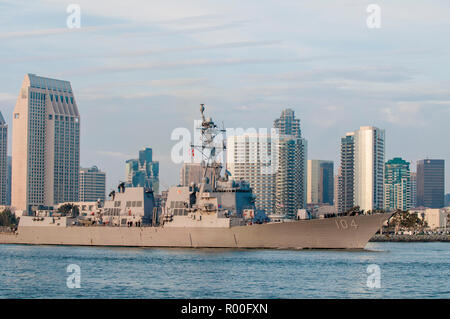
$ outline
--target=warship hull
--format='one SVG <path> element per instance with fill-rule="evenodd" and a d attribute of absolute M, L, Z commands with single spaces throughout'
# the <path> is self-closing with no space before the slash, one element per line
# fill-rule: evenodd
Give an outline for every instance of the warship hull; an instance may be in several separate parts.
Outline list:
<path fill-rule="evenodd" d="M 62 245 L 99 246 L 152 247 L 220 248 L 256 248 L 279 249 L 363 249 L 374 234 L 392 214 L 382 214 L 366 215 L 294 221 L 290 222 L 259 224 L 226 228 L 210 227 L 129 227 L 85 226 L 54 227 L 48 226 L 24 226 L 19 228 L 15 234 L 0 233 L 0 243 L 13 244 Z"/>

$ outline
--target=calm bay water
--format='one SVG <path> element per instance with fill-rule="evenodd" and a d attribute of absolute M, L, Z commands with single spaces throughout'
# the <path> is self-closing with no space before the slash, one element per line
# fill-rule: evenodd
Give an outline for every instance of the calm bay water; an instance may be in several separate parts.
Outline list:
<path fill-rule="evenodd" d="M 10 245 L 0 245 L 0 298 L 450 298 L 450 243 L 369 243 L 365 251 L 333 251 L 317 250 L 299 251 L 265 250 L 183 249 L 153 249 Z M 68 289 L 66 282 L 68 275 L 67 266 L 71 264 L 77 264 L 81 270 L 81 289 Z M 367 267 L 371 264 L 379 265 L 381 272 L 381 288 L 371 288 L 367 287 Z"/>

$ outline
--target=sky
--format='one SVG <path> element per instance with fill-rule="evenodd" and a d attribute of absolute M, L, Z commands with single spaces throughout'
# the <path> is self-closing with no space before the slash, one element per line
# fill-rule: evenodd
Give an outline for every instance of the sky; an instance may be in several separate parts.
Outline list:
<path fill-rule="evenodd" d="M 173 163 L 170 156 L 172 147 L 177 143 L 170 138 L 174 128 L 183 127 L 193 130 L 194 120 L 199 119 L 199 103 L 207 104 L 206 113 L 228 128 L 270 128 L 283 109 L 292 108 L 301 120 L 302 135 L 308 140 L 308 159 L 335 160 L 335 168 L 339 163 L 340 137 L 363 126 L 372 125 L 386 130 L 386 160 L 397 156 L 412 162 L 413 171 L 417 160 L 427 158 L 446 159 L 446 193 L 450 192 L 450 40 L 450 2 L 446 0 L 378 0 L 304 1 L 300 0 L 154 1 L 107 1 L 99 0 L 41 1 L 0 0 L 0 110 L 9 125 L 12 121 L 12 114 L 25 73 L 71 81 L 81 118 L 81 166 L 96 165 L 107 173 L 107 192 L 125 178 L 125 160 L 137 157 L 140 148 L 152 147 L 155 160 L 160 160 L 160 182 L 162 190 L 178 182 L 180 165 Z M 77 4 L 80 8 L 80 28 L 67 28 L 68 4 Z M 366 9 L 372 3 L 380 7 L 380 28 L 369 28 L 366 22 L 370 14 Z M 9 155 L 12 131 L 10 127 L 9 136 Z"/>

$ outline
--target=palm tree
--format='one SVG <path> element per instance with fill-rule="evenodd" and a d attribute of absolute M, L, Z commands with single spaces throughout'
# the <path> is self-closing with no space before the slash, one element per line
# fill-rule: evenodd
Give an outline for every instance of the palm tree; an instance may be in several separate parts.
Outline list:
<path fill-rule="evenodd" d="M 18 220 L 15 216 L 10 210 L 11 209 L 6 209 L 2 212 L 0 212 L 0 226 L 5 226 L 9 227 L 13 226 L 13 227 L 17 226 L 18 222 Z"/>

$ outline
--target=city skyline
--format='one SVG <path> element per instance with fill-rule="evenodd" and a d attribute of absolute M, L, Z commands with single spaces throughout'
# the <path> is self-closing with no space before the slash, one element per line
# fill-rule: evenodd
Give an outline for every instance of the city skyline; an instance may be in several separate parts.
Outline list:
<path fill-rule="evenodd" d="M 166 5 L 141 4 L 123 11 L 120 6 L 102 2 L 79 1 L 82 15 L 80 29 L 67 29 L 67 3 L 56 4 L 50 1 L 27 3 L 6 1 L 0 4 L 6 20 L 0 31 L 3 51 L 0 57 L 4 71 L 0 76 L 0 109 L 11 129 L 13 108 L 23 75 L 29 73 L 70 80 L 77 96 L 80 112 L 84 117 L 81 123 L 81 166 L 88 167 L 100 163 L 109 176 L 107 189 L 112 189 L 123 176 L 123 162 L 143 146 L 149 145 L 155 150 L 155 158 L 161 162 L 161 186 L 177 184 L 180 165 L 170 163 L 170 132 L 175 127 L 192 128 L 199 103 L 206 103 L 228 127 L 247 127 L 250 118 L 254 127 L 267 127 L 283 108 L 291 107 L 303 122 L 303 134 L 309 143 L 308 157 L 334 160 L 336 172 L 339 161 L 339 137 L 352 128 L 368 125 L 385 129 L 389 136 L 386 147 L 386 159 L 400 156 L 411 162 L 413 172 L 417 160 L 427 158 L 443 158 L 449 163 L 450 151 L 437 137 L 446 137 L 450 95 L 447 73 L 442 66 L 448 65 L 448 55 L 440 53 L 449 51 L 446 9 L 435 1 L 409 3 L 416 8 L 406 15 L 404 5 L 382 2 L 384 25 L 378 30 L 369 30 L 365 24 L 366 4 L 350 0 L 346 6 L 295 2 L 281 8 L 269 0 L 255 6 L 248 4 L 178 4 L 177 10 L 168 10 Z M 445 182 L 447 193 L 450 186 L 450 170 L 447 165 Z M 420 35 L 424 42 L 421 48 L 417 48 L 415 38 Z M 423 13 L 434 16 L 432 25 L 424 17 Z M 272 12 L 270 16 L 261 19 L 260 12 Z M 277 32 L 267 29 L 267 25 L 277 25 Z M 11 154 L 11 134 L 9 134 L 8 154 Z M 33 47 L 33 53 L 27 52 L 23 47 Z M 124 45 L 117 46 L 118 38 Z"/>
<path fill-rule="evenodd" d="M 72 165 L 66 160 L 59 164 L 57 155 L 63 145 L 63 140 L 72 141 L 65 146 L 70 155 L 70 163 L 74 160 L 79 163 L 79 114 L 72 90 L 70 82 L 37 76 L 33 74 L 26 74 L 16 106 L 14 119 L 18 122 L 24 115 L 26 108 L 33 107 L 38 109 L 30 111 L 32 115 L 30 118 L 35 124 L 27 124 L 26 126 L 22 123 L 13 130 L 18 137 L 15 144 L 18 148 L 23 147 L 21 137 L 30 135 L 34 136 L 35 141 L 27 142 L 33 145 L 35 156 L 43 156 L 48 159 L 43 169 L 40 169 L 41 164 L 36 164 L 40 170 L 48 170 L 54 165 L 55 175 L 57 167 L 67 167 L 72 172 Z M 385 131 L 372 126 L 365 126 L 353 132 L 346 133 L 346 137 L 341 139 L 341 149 L 345 139 L 351 138 L 352 149 L 350 157 L 352 162 L 351 167 L 353 178 L 352 185 L 348 186 L 352 189 L 353 197 L 346 206 L 344 210 L 338 199 L 337 204 L 341 212 L 353 206 L 349 203 L 363 207 L 364 205 L 365 210 L 382 209 L 384 204 L 384 194 L 383 185 L 384 165 L 390 163 L 384 161 L 385 157 Z M 300 126 L 300 119 L 296 118 L 292 109 L 288 108 L 282 110 L 281 117 L 274 120 L 274 125 L 281 137 L 279 143 L 283 144 L 283 136 L 286 134 L 299 140 L 297 153 L 301 157 L 300 161 L 296 164 L 300 170 L 297 178 L 301 178 L 300 189 L 294 192 L 299 193 L 303 203 L 299 207 L 305 207 L 307 194 L 306 191 L 307 178 L 310 178 L 306 171 L 307 151 L 307 142 L 305 138 L 302 138 Z M 128 186 L 148 186 L 149 182 L 157 195 L 159 192 L 159 162 L 152 159 L 152 148 L 144 147 L 139 152 L 139 159 L 132 159 L 125 161 L 126 167 L 125 179 Z M 54 183 L 49 183 L 47 179 L 51 179 L 51 175 L 45 173 L 45 179 L 40 179 L 32 174 L 37 174 L 35 169 L 31 171 L 32 175 L 31 181 L 35 180 L 38 184 L 42 182 L 43 186 L 38 185 L 33 187 L 43 187 L 47 190 L 40 194 L 36 193 L 32 196 L 43 197 L 34 203 L 23 205 L 19 202 L 24 200 L 18 198 L 22 195 L 16 196 L 16 207 L 23 209 L 29 209 L 33 205 L 37 205 L 50 206 L 51 198 L 54 195 L 53 203 L 65 202 L 67 198 L 75 202 L 78 195 L 78 191 L 75 186 L 73 190 L 75 195 L 71 195 L 64 190 L 66 186 L 59 186 Z M 139 181 L 135 178 L 134 174 L 145 174 L 154 181 L 144 181 L 144 177 L 139 175 Z M 6 152 L 4 152 L 5 180 L 5 197 L 4 202 L 6 203 L 6 182 Z M 375 175 L 364 177 L 366 173 L 366 166 L 372 169 Z M 46 145 L 47 151 L 40 155 L 39 147 L 35 145 Z M 375 153 L 364 160 L 367 156 L 365 149 L 374 149 Z M 55 138 L 41 140 L 41 136 L 50 136 L 55 133 Z M 55 113 L 69 115 L 69 116 L 59 116 L 61 121 L 67 122 L 58 124 L 58 115 Z M 372 195 L 367 192 L 376 186 L 377 191 Z M 342 162 L 345 158 L 341 150 L 341 161 L 338 165 L 346 164 Z M 443 181 L 444 188 L 442 191 L 445 195 L 445 174 L 444 172 Z M 367 178 L 374 181 L 374 185 L 366 183 Z M 40 107 L 44 110 L 42 119 L 39 113 Z M 58 127 L 52 128 L 53 117 Z M 25 159 L 16 156 L 19 164 Z M 442 171 L 445 171 L 445 160 L 441 160 L 443 165 Z M 343 176 L 338 177 L 338 184 L 343 181 Z M 30 134 L 25 132 L 30 129 L 36 133 Z M 3 120 L 2 124 L 7 130 L 7 123 Z M 276 207 L 284 207 L 284 204 L 277 203 Z M 2 147 L 6 150 L 6 143 L 2 142 Z M 417 161 L 418 165 L 428 159 Z M 336 195 L 342 196 L 343 189 Z M 71 119 L 72 120 L 71 127 L 67 126 Z M 3 139 L 6 141 L 7 134 L 5 133 Z M 58 129 L 60 124 L 66 125 Z M 21 178 L 16 172 L 16 178 Z M 71 185 L 73 177 L 69 178 Z M 268 135 L 269 140 L 274 136 Z M 40 130 L 46 134 L 39 134 Z M 58 165 L 52 164 L 54 160 Z M 289 157 L 293 157 L 294 153 L 292 153 Z M 340 169 L 340 173 L 346 170 Z M 50 147 L 50 154 L 47 148 Z M 371 161 L 366 160 L 372 157 Z M 330 164 L 334 166 L 332 160 Z M 362 189 L 360 185 L 365 185 Z M 51 188 L 55 189 L 51 193 Z M 64 92 L 64 95 L 58 96 Z M 42 161 L 30 159 L 33 161 Z M 283 161 L 287 164 L 290 162 Z M 377 155 L 379 151 L 381 155 Z M 365 196 L 367 200 L 363 200 Z M 30 199 L 26 199 L 27 203 Z M 372 205 L 369 201 L 373 201 Z M 51 149 L 55 147 L 54 151 Z"/>

